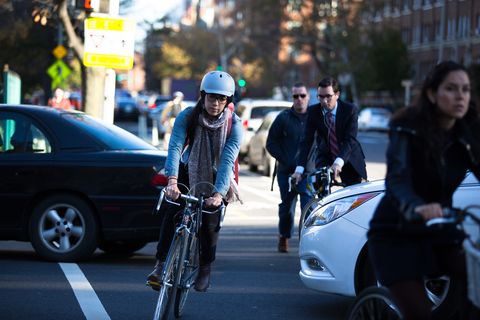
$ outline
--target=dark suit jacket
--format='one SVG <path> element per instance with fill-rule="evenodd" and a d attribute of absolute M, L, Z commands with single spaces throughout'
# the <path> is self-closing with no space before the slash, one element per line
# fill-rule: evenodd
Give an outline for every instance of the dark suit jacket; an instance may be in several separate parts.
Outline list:
<path fill-rule="evenodd" d="M 356 138 L 358 130 L 358 107 L 350 103 L 339 100 L 338 99 L 335 124 L 336 133 L 340 151 L 338 157 L 342 158 L 345 162 L 344 167 L 351 165 L 356 173 L 363 178 L 367 179 L 366 167 L 364 154 L 360 144 Z M 299 149 L 298 165 L 305 167 L 307 161 L 308 153 L 314 141 L 315 133 L 317 133 L 317 143 L 318 149 L 317 162 L 317 167 L 332 165 L 334 159 L 331 158 L 328 142 L 328 133 L 327 120 L 323 114 L 321 104 L 315 104 L 308 108 L 308 116 L 303 138 L 300 144 Z"/>

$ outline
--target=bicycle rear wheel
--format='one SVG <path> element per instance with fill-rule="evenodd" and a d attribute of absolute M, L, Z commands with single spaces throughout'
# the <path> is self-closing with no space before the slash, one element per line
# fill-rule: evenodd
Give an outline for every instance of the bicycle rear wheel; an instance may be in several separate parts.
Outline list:
<path fill-rule="evenodd" d="M 302 228 L 303 230 L 304 223 L 305 221 L 309 216 L 319 205 L 320 198 L 314 197 L 302 208 L 298 229 L 298 235 L 300 239 Z"/>
<path fill-rule="evenodd" d="M 188 296 L 189 291 L 194 281 L 196 275 L 198 271 L 199 263 L 199 244 L 197 236 L 194 234 L 188 237 L 187 245 L 187 249 L 184 256 L 184 265 L 183 272 L 181 276 L 181 280 L 180 285 L 176 293 L 175 303 L 174 308 L 174 315 L 178 318 L 182 316 L 184 307 Z"/>
<path fill-rule="evenodd" d="M 384 287 L 369 287 L 363 291 L 355 300 L 348 314 L 347 320 L 361 320 L 365 319 L 376 320 L 395 320 L 402 319 L 400 312 L 397 305 L 394 301 L 388 289 Z"/>
<path fill-rule="evenodd" d="M 169 251 L 162 274 L 162 282 L 153 320 L 164 320 L 168 319 L 172 308 L 173 302 L 178 285 L 179 277 L 177 277 L 179 265 L 182 265 L 181 255 L 182 243 L 181 243 L 184 236 L 176 234 L 169 250 Z"/>

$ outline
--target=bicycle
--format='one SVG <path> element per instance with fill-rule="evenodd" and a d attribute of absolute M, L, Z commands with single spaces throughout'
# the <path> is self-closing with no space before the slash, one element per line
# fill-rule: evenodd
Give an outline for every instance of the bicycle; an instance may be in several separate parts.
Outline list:
<path fill-rule="evenodd" d="M 348 320 L 377 319 L 385 319 L 394 320 L 403 318 L 397 304 L 391 294 L 387 287 L 380 286 L 373 286 L 365 289 L 356 297 L 354 302 L 349 311 L 347 318 Z M 468 291 L 468 297 L 477 308 L 480 308 L 480 239 L 472 240 L 468 235 L 463 245 L 465 250 L 467 265 Z M 479 205 L 470 205 L 463 209 L 453 208 L 444 208 L 444 217 L 432 219 L 425 223 L 428 227 L 438 224 L 454 223 L 462 227 L 462 223 L 468 217 L 480 228 L 480 218 L 471 212 L 472 209 L 480 209 Z"/>
<path fill-rule="evenodd" d="M 175 318 L 181 317 L 188 295 L 189 291 L 193 284 L 199 269 L 199 256 L 200 252 L 199 243 L 199 235 L 202 219 L 202 214 L 220 214 L 220 227 L 222 223 L 225 211 L 225 205 L 222 205 L 213 211 L 204 210 L 203 207 L 205 197 L 202 193 L 199 197 L 189 194 L 193 188 L 186 194 L 180 193 L 180 198 L 186 202 L 186 205 L 178 219 L 173 239 L 161 274 L 160 281 L 161 285 L 159 291 L 159 295 L 154 315 L 154 320 L 165 320 L 170 318 L 172 307 Z M 165 188 L 160 191 L 159 199 L 155 209 L 155 213 L 159 212 L 163 201 L 176 205 L 181 204 L 171 201 L 165 197 Z"/>
<path fill-rule="evenodd" d="M 301 215 L 299 221 L 298 234 L 300 238 L 301 235 L 301 231 L 303 228 L 304 223 L 308 217 L 319 205 L 321 200 L 332 192 L 332 186 L 338 186 L 343 187 L 346 185 L 337 181 L 333 177 L 333 172 L 328 165 L 324 167 L 322 167 L 315 171 L 304 175 L 307 180 L 307 185 L 306 183 L 307 190 L 312 197 L 307 204 L 303 207 L 301 211 Z"/>

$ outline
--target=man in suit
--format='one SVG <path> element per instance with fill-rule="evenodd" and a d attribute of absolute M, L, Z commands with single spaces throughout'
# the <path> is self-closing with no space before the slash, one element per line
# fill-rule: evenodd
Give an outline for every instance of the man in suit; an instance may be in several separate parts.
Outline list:
<path fill-rule="evenodd" d="M 301 180 L 306 164 L 309 151 L 314 141 L 315 133 L 317 133 L 317 141 L 318 151 L 316 164 L 317 168 L 324 166 L 331 166 L 335 179 L 341 178 L 342 182 L 347 185 L 355 184 L 367 179 L 366 167 L 364 154 L 360 144 L 356 138 L 358 129 L 358 107 L 353 104 L 339 100 L 340 90 L 337 82 L 333 77 L 328 77 L 321 80 L 318 85 L 317 92 L 317 96 L 320 103 L 310 106 L 307 111 L 308 117 L 303 138 L 299 147 L 299 155 L 294 175 L 297 184 Z"/>

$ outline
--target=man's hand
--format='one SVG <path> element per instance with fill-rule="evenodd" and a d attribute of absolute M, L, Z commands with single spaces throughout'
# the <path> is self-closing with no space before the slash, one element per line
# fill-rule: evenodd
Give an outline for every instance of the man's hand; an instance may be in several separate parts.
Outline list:
<path fill-rule="evenodd" d="M 414 212 L 418 214 L 422 217 L 424 221 L 427 221 L 434 218 L 438 218 L 443 216 L 443 211 L 441 205 L 438 203 L 428 203 L 430 204 L 426 204 L 415 207 Z"/>
<path fill-rule="evenodd" d="M 302 174 L 296 172 L 292 174 L 292 177 L 295 182 L 295 185 L 299 185 L 298 184 L 302 179 Z"/>
<path fill-rule="evenodd" d="M 206 199 L 205 200 L 205 206 L 208 207 L 219 207 L 222 203 L 223 198 L 221 194 L 217 192 L 212 196 Z"/>
<path fill-rule="evenodd" d="M 332 165 L 330 169 L 332 170 L 334 176 L 334 180 L 338 180 L 337 181 L 340 179 L 340 175 L 341 169 L 340 165 L 336 163 L 332 164 Z"/>

